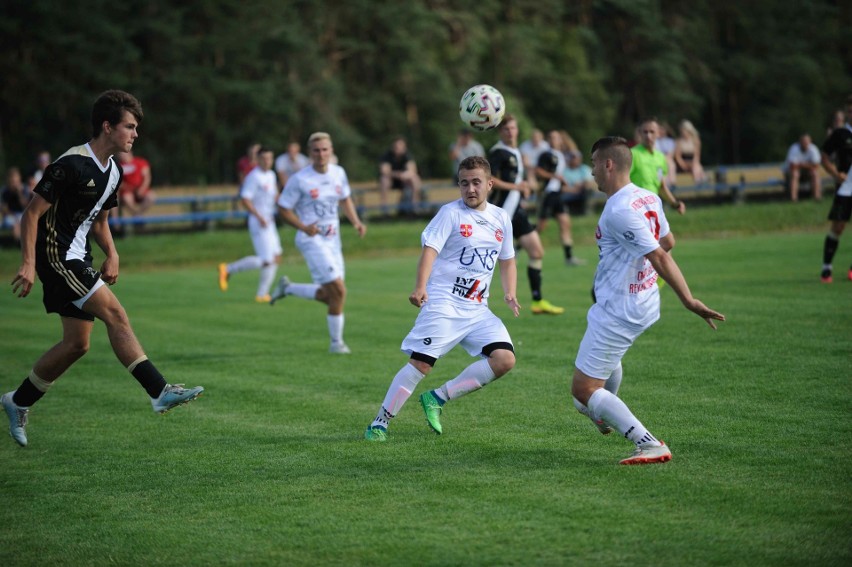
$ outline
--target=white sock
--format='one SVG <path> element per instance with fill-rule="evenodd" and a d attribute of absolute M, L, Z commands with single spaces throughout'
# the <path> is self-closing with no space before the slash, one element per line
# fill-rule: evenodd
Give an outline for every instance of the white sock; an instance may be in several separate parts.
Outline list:
<path fill-rule="evenodd" d="M 287 289 L 287 295 L 292 295 L 313 301 L 316 297 L 316 294 L 320 287 L 318 284 L 304 284 L 296 283 L 294 284 L 290 284 Z"/>
<path fill-rule="evenodd" d="M 617 395 L 622 380 L 623 374 L 623 368 L 621 362 L 619 362 L 618 366 L 615 368 L 609 378 L 605 381 L 604 386 L 605 389 L 615 395 Z"/>
<path fill-rule="evenodd" d="M 269 292 L 277 274 L 277 270 L 278 266 L 274 262 L 261 268 L 260 276 L 257 293 L 257 296 L 261 297 L 269 294 Z"/>
<path fill-rule="evenodd" d="M 327 315 L 327 321 L 330 338 L 332 343 L 338 343 L 343 342 L 344 314 L 336 315 Z"/>
<path fill-rule="evenodd" d="M 489 364 L 488 359 L 483 358 L 473 363 L 463 370 L 458 376 L 447 382 L 439 388 L 434 391 L 443 401 L 453 400 L 480 389 L 495 379 L 495 375 Z"/>
<path fill-rule="evenodd" d="M 260 269 L 263 263 L 259 256 L 247 256 L 227 265 L 228 274 L 232 274 L 244 271 Z"/>
<path fill-rule="evenodd" d="M 387 429 L 390 419 L 397 415 L 402 407 L 414 391 L 417 385 L 424 376 L 422 373 L 409 363 L 408 363 L 398 371 L 390 385 L 378 414 L 371 426 L 379 426 Z"/>
<path fill-rule="evenodd" d="M 659 447 L 659 442 L 632 413 L 623 401 L 613 394 L 602 388 L 595 391 L 590 398 L 587 405 L 593 419 L 602 420 L 619 432 L 626 438 L 632 440 L 638 447 L 649 443 Z"/>

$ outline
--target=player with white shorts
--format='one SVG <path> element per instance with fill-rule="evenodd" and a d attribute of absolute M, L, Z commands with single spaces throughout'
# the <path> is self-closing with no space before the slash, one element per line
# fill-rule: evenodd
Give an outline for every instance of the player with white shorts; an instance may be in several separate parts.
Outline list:
<path fill-rule="evenodd" d="M 658 276 L 662 276 L 686 307 L 703 318 L 715 329 L 714 320 L 724 320 L 724 316 L 710 309 L 693 297 L 679 268 L 669 253 L 675 243 L 659 197 L 631 183 L 629 175 L 633 158 L 625 139 L 616 137 L 598 139 L 592 149 L 593 175 L 600 190 L 608 196 L 596 230 L 600 258 L 594 281 L 595 302 L 587 316 L 588 326 L 576 358 L 572 386 L 573 402 L 578 411 L 591 419 L 602 433 L 607 434 L 615 430 L 635 444 L 635 453 L 620 464 L 664 463 L 673 458 L 667 446 L 652 435 L 617 395 L 622 376 L 621 359 L 638 336 L 660 318 Z"/>
<path fill-rule="evenodd" d="M 408 363 L 396 373 L 375 419 L 365 432 L 365 438 L 372 441 L 386 441 L 389 421 L 397 415 L 422 378 L 432 370 L 436 361 L 458 344 L 478 360 L 439 388 L 420 395 L 420 401 L 430 427 L 438 434 L 442 433 L 440 418 L 444 404 L 481 388 L 505 374 L 515 366 L 514 348 L 508 332 L 502 321 L 487 308 L 493 271 L 499 265 L 505 300 L 516 317 L 520 307 L 516 299 L 517 275 L 511 218 L 506 210 L 487 202 L 486 198 L 493 185 L 490 164 L 484 157 L 472 156 L 461 161 L 458 173 L 461 198 L 442 207 L 423 232 L 421 257 L 418 265 L 415 289 L 409 297 L 409 302 L 421 309 L 413 328 L 402 342 L 401 350 L 410 356 Z"/>
<path fill-rule="evenodd" d="M 334 154 L 330 136 L 323 132 L 316 132 L 310 136 L 308 143 L 311 165 L 302 169 L 290 176 L 278 200 L 278 208 L 283 220 L 297 229 L 295 242 L 305 259 L 310 271 L 313 283 L 292 283 L 286 275 L 281 278 L 269 301 L 272 305 L 279 299 L 291 295 L 328 304 L 327 321 L 330 339 L 329 352 L 336 354 L 350 354 L 350 349 L 343 340 L 344 318 L 344 307 L 346 295 L 344 262 L 342 252 L 339 211 L 341 209 L 362 238 L 366 232 L 366 227 L 360 220 L 351 198 L 351 190 L 345 170 L 332 162 Z"/>
<path fill-rule="evenodd" d="M 229 264 L 221 263 L 219 267 L 219 283 L 221 291 L 227 291 L 229 279 L 232 274 L 249 270 L 261 270 L 256 296 L 256 302 L 267 303 L 271 297 L 269 293 L 275 278 L 283 251 L 275 219 L 278 190 L 277 177 L 272 168 L 274 154 L 271 149 L 261 148 L 258 153 L 258 165 L 246 176 L 240 191 L 240 198 L 249 215 L 248 226 L 255 254 L 247 256 Z"/>

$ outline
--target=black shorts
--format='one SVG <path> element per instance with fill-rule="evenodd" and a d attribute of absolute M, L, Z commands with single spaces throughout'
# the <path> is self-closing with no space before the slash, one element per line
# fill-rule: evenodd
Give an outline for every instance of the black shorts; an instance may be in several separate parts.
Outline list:
<path fill-rule="evenodd" d="M 538 213 L 538 219 L 556 218 L 557 216 L 566 212 L 561 193 L 559 192 L 544 192 L 541 204 Z"/>
<path fill-rule="evenodd" d="M 535 231 L 535 227 L 530 222 L 526 211 L 521 204 L 519 204 L 512 218 L 513 235 L 515 239 L 519 238 Z"/>
<path fill-rule="evenodd" d="M 72 302 L 78 300 L 88 294 L 100 279 L 101 274 L 91 267 L 91 263 L 83 260 L 76 260 L 64 261 L 52 264 L 45 259 L 39 258 L 36 263 L 37 272 L 43 287 L 43 302 L 47 313 L 57 313 L 61 316 L 90 321 L 94 321 L 94 316 L 76 307 Z"/>
<path fill-rule="evenodd" d="M 849 222 L 852 217 L 852 196 L 840 196 L 835 194 L 828 216 L 829 221 Z"/>

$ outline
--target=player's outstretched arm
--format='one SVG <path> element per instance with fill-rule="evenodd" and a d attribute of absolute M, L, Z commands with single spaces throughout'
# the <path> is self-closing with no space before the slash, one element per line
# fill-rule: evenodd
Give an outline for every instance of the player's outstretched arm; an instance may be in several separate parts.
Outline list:
<path fill-rule="evenodd" d="M 699 300 L 693 297 L 679 267 L 671 255 L 660 247 L 646 255 L 657 272 L 671 287 L 679 297 L 684 307 L 703 318 L 711 328 L 716 329 L 717 327 L 714 321 L 725 321 L 724 315 L 707 307 Z"/>

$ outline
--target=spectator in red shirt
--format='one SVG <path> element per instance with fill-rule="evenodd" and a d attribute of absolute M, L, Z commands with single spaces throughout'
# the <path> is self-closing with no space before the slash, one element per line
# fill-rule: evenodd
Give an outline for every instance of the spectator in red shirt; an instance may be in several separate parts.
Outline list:
<path fill-rule="evenodd" d="M 143 158 L 136 156 L 131 152 L 123 152 L 118 155 L 123 174 L 122 183 L 119 189 L 119 197 L 120 207 L 127 211 L 133 216 L 138 216 L 144 213 L 155 201 L 155 193 L 151 189 L 151 174 L 149 162 Z"/>

